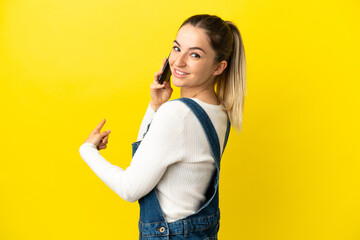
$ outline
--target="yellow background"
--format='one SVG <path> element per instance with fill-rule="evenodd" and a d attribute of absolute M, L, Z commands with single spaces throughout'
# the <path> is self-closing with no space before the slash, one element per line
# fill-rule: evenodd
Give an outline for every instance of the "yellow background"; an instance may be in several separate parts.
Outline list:
<path fill-rule="evenodd" d="M 220 239 L 268 240 L 360 240 L 359 108 L 360 2 L 355 0 L 329 1 L 246 0 L 238 1 L 190 0 L 178 1 L 56 0 L 1 0 L 0 5 L 0 57 L 1 101 L 0 222 L 0 239 L 137 239 L 138 206 L 124 201 L 102 183 L 79 156 L 78 149 L 90 132 L 103 118 L 108 119 L 104 130 L 111 129 L 109 148 L 101 153 L 111 162 L 125 168 L 131 162 L 131 143 L 136 140 L 138 129 L 150 99 L 149 88 L 155 72 L 160 68 L 163 57 L 168 55 L 179 26 L 186 18 L 194 14 L 205 13 L 216 14 L 237 24 L 244 40 L 247 63 L 248 90 L 245 108 L 243 132 L 239 135 L 232 131 L 222 162 L 220 196 L 222 213 Z M 172 98 L 180 97 L 176 88 Z"/>

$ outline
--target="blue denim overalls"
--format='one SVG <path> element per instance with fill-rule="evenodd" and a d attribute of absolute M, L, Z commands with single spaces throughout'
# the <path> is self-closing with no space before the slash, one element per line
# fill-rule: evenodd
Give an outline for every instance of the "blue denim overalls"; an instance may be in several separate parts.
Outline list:
<path fill-rule="evenodd" d="M 219 210 L 219 193 L 218 189 L 219 179 L 220 162 L 221 156 L 219 139 L 215 129 L 210 119 L 203 108 L 193 100 L 188 98 L 182 98 L 171 101 L 180 100 L 188 106 L 199 120 L 206 134 L 216 166 L 216 171 L 206 194 L 206 202 L 197 212 L 185 218 L 170 223 L 166 222 L 160 206 L 155 188 L 145 196 L 139 199 L 140 209 L 139 231 L 140 233 L 139 240 L 163 240 L 167 239 L 171 240 L 188 239 L 217 239 L 217 235 L 219 228 L 220 211 Z M 223 147 L 224 152 L 230 130 L 230 122 L 228 117 L 226 136 Z M 133 148 L 133 156 L 141 142 L 139 141 L 132 144 Z M 149 124 L 147 129 L 149 129 Z"/>

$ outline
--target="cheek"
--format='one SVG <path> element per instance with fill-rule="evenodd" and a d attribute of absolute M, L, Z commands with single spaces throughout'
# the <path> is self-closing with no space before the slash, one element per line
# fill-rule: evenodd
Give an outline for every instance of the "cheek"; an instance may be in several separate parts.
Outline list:
<path fill-rule="evenodd" d="M 168 60 L 171 73 L 173 73 L 173 68 L 172 70 L 173 62 L 174 62 L 170 56 Z"/>
<path fill-rule="evenodd" d="M 172 58 L 172 54 L 171 54 L 168 60 L 170 65 L 171 66 L 172 66 L 175 60 L 173 56 Z"/>
<path fill-rule="evenodd" d="M 194 66 L 194 69 L 196 69 L 196 72 L 199 74 L 203 75 L 204 77 L 208 77 L 212 73 L 211 69 L 213 69 L 208 65 L 210 64 L 198 64 Z"/>

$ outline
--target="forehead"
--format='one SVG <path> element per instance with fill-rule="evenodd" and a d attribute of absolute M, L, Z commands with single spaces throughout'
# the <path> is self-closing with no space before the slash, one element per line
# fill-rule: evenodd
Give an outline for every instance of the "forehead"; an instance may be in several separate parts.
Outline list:
<path fill-rule="evenodd" d="M 192 26 L 193 25 L 187 24 L 182 27 L 179 30 L 177 34 L 176 41 L 183 47 L 189 48 L 194 47 L 198 47 L 206 49 L 211 49 L 209 38 L 205 30 L 201 28 Z"/>

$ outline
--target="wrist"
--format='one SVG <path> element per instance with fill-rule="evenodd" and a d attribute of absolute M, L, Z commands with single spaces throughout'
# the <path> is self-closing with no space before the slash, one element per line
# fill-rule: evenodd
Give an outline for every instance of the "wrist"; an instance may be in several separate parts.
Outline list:
<path fill-rule="evenodd" d="M 85 146 L 90 147 L 96 149 L 97 149 L 97 146 L 94 144 L 90 142 L 85 142 L 80 146 L 83 147 L 87 147 Z"/>
<path fill-rule="evenodd" d="M 154 104 L 151 100 L 150 105 L 151 107 L 156 113 L 157 109 L 162 105 L 160 104 L 161 105 L 155 104 Z"/>

